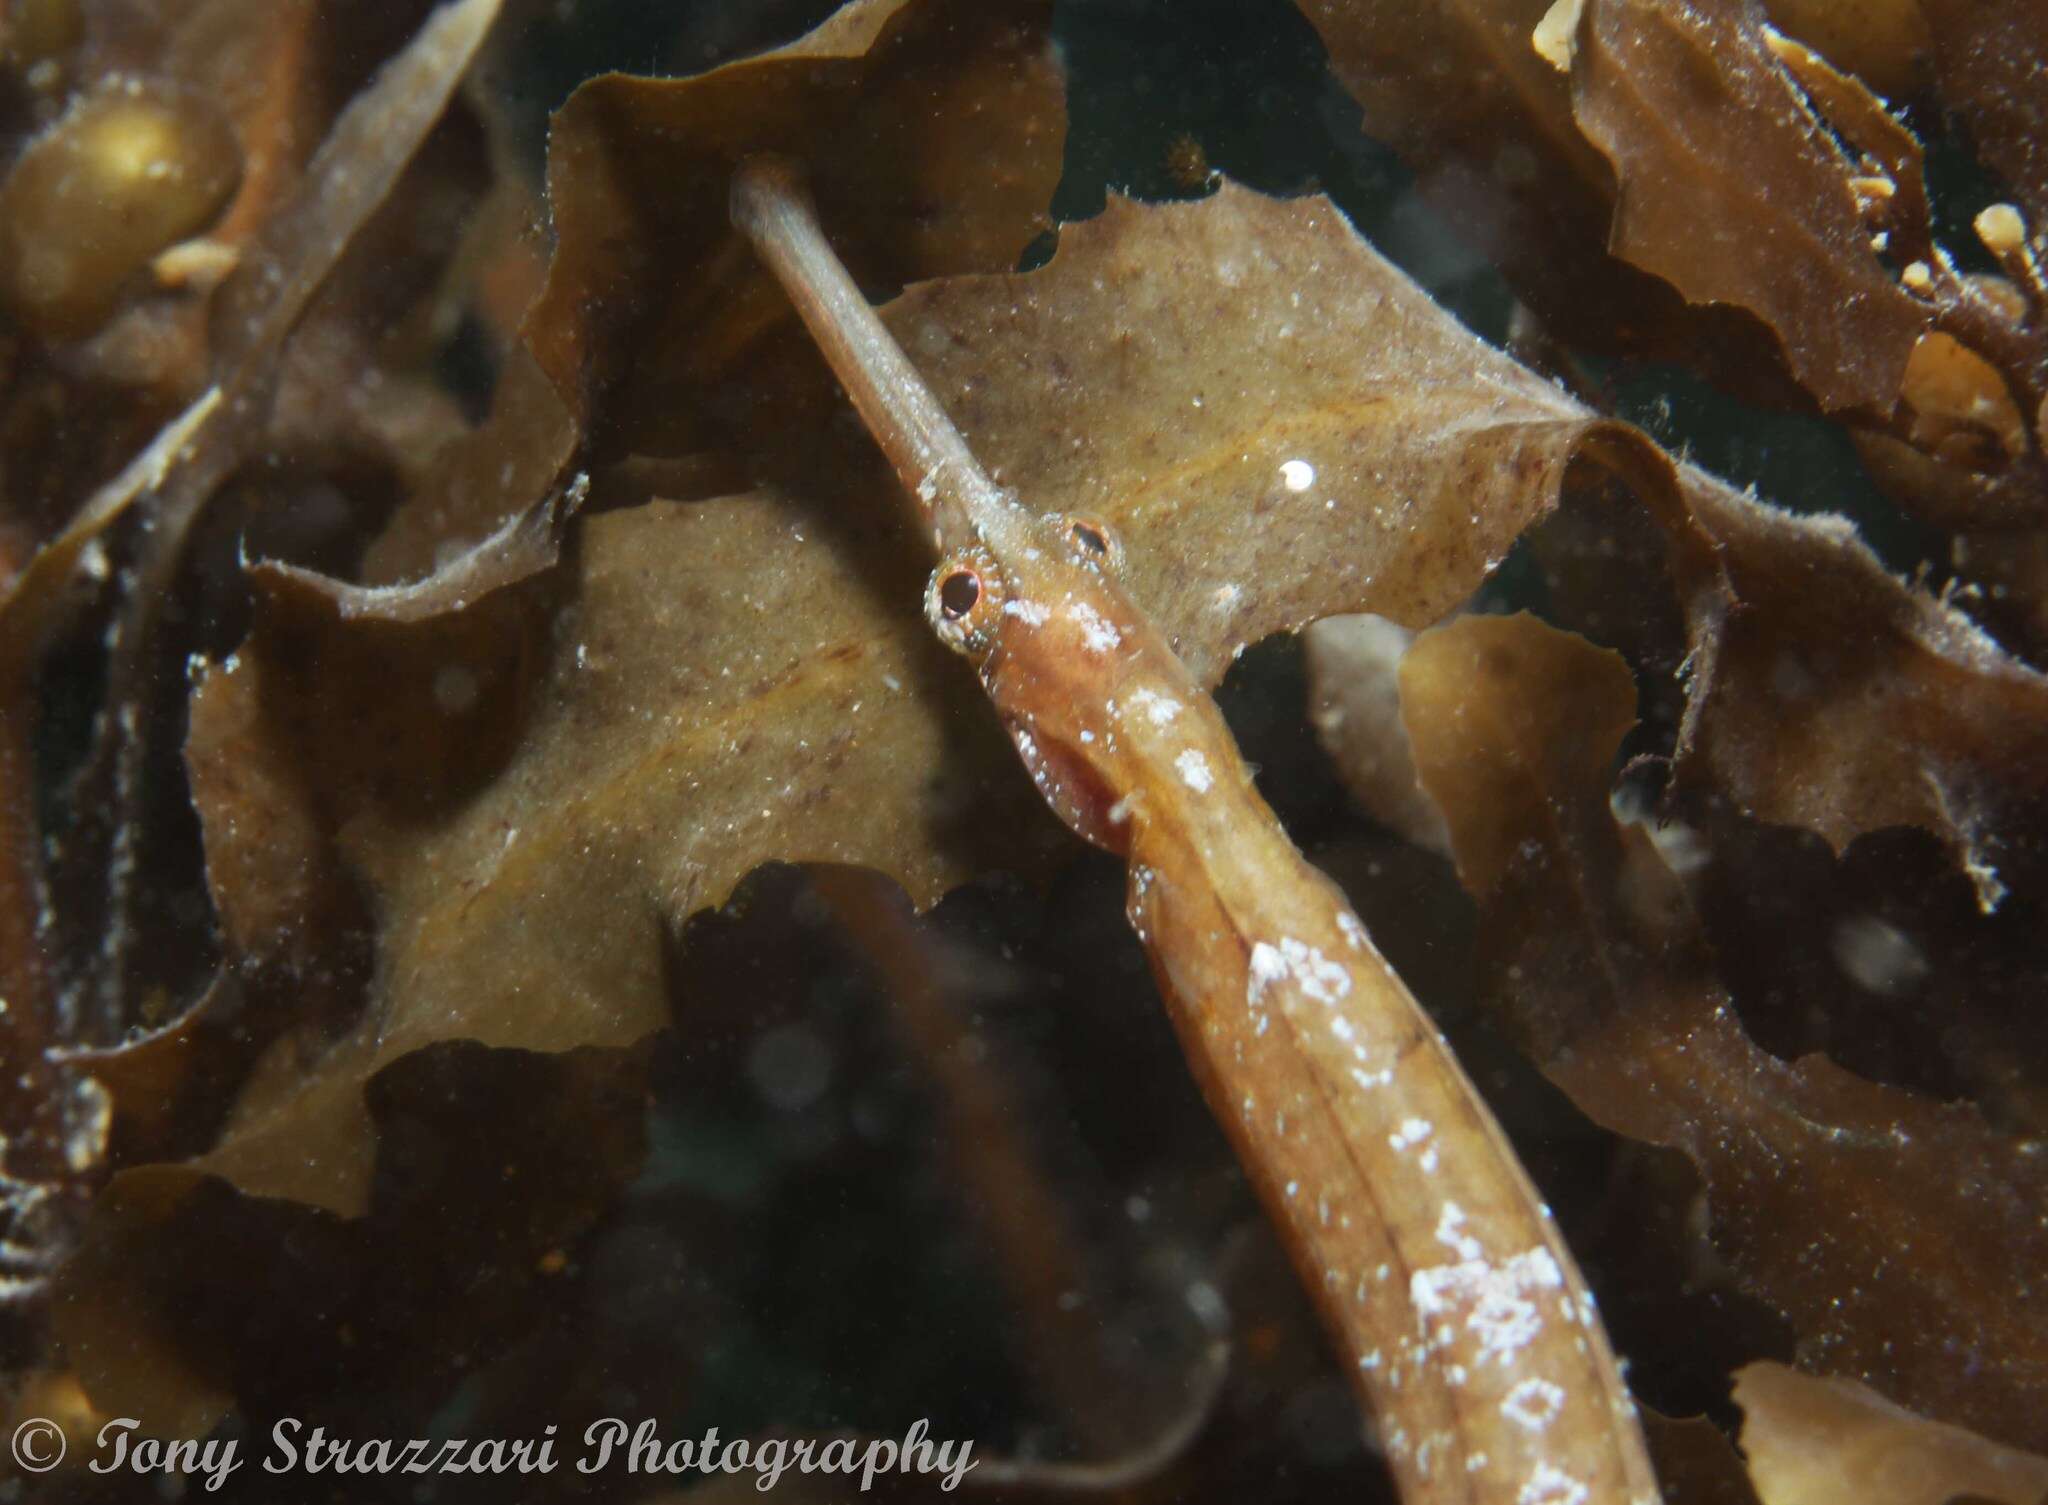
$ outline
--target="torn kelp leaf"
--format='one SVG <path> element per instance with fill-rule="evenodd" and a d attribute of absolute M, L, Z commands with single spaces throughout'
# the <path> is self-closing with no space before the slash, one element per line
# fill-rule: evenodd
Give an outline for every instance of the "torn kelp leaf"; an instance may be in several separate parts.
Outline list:
<path fill-rule="evenodd" d="M 435 1039 L 468 1037 L 539 1050 L 632 1042 L 661 1023 L 660 928 L 724 897 L 745 871 L 771 855 L 862 862 L 909 874 L 928 895 L 988 864 L 1023 861 L 1046 849 L 1051 820 L 1039 813 L 996 728 L 946 717 L 950 662 L 917 613 L 923 571 L 894 531 L 852 534 L 792 498 L 762 494 L 683 506 L 659 503 L 590 517 L 581 531 L 573 579 L 540 578 L 439 617 L 393 624 L 267 613 L 233 674 L 260 676 L 264 704 L 354 871 L 373 889 L 383 925 L 378 986 L 369 1015 L 310 1077 L 242 1109 L 210 1163 L 250 1190 L 353 1208 L 365 1190 L 360 1085 L 374 1070 Z"/>
<path fill-rule="evenodd" d="M 1364 133 L 1392 145 L 1417 176 L 1417 190 L 1429 207 L 1492 262 L 1547 328 L 1587 349 L 1695 364 L 1765 400 L 1797 400 L 1766 329 L 1738 309 L 1691 307 L 1670 285 L 1610 252 L 1609 227 L 1615 192 L 1612 169 L 1574 122 L 1568 81 L 1536 50 L 1531 38 L 1546 14 L 1547 0 L 1467 0 L 1455 5 L 1417 5 L 1405 0 L 1300 0 L 1329 50 L 1332 69 L 1362 108 Z"/>
<path fill-rule="evenodd" d="M 1058 174 L 1065 122 L 1062 81 L 1048 47 L 1049 6 L 1039 0 L 967 5 L 954 0 L 862 0 L 787 48 L 679 82 L 609 75 L 586 84 L 559 112 L 551 138 L 549 167 L 558 245 L 543 296 L 526 323 L 526 339 L 573 407 L 630 370 L 637 397 L 608 414 L 613 423 L 690 424 L 689 412 L 649 413 L 646 400 L 657 390 L 695 407 L 767 327 L 787 320 L 779 295 L 727 221 L 730 172 L 743 155 L 776 150 L 805 160 L 835 242 L 868 285 L 883 288 L 943 273 L 1006 268 L 1039 229 Z M 671 440 L 660 453 L 686 452 Z"/>
<path fill-rule="evenodd" d="M 886 310 L 885 319 L 994 476 L 1035 507 L 1102 516 L 1126 541 L 1125 583 L 1198 678 L 1212 684 L 1247 643 L 1339 611 L 1369 609 L 1410 626 L 1426 625 L 1472 592 L 1528 523 L 1552 505 L 1566 464 L 1597 420 L 1548 383 L 1480 343 L 1362 240 L 1324 199 L 1276 201 L 1227 184 L 1201 204 L 1144 206 L 1114 197 L 1101 218 L 1067 228 L 1053 262 L 1033 274 L 919 286 Z"/>
<path fill-rule="evenodd" d="M 1579 30 L 1571 74 L 1574 118 L 1612 165 L 1618 182 L 1610 244 L 1615 254 L 1671 283 L 1692 303 L 1724 303 L 1749 309 L 1778 333 L 1795 376 L 1824 407 L 1883 415 L 1892 409 L 1911 348 L 1927 322 L 1927 308 L 1907 292 L 1874 252 L 1849 182 L 1864 172 L 1809 110 L 1771 52 L 1754 5 L 1694 5 L 1681 0 L 1592 0 Z"/>

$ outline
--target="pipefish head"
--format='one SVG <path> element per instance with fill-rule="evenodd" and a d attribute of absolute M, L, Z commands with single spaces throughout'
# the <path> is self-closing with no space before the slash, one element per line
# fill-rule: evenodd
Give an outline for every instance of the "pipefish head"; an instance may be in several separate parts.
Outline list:
<path fill-rule="evenodd" d="M 983 534 L 986 540 L 948 554 L 933 573 L 927 595 L 927 613 L 940 638 L 975 664 L 982 682 L 1041 792 L 1065 822 L 1085 838 L 1116 852 L 1128 845 L 1127 800 L 1134 772 L 1116 731 L 1116 697 L 1135 676 L 1145 676 L 1151 638 L 1117 582 L 1123 554 L 1112 529 L 1095 518 L 1055 512 Z"/>

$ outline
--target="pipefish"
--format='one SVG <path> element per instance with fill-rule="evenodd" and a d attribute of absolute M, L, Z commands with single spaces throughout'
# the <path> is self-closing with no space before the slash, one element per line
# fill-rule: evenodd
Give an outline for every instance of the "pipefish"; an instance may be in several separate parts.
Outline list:
<path fill-rule="evenodd" d="M 937 636 L 968 659 L 1039 791 L 1071 830 L 1128 861 L 1127 907 L 1195 1075 L 1283 1238 L 1371 1412 L 1404 1501 L 1417 1505 L 1645 1505 L 1659 1496 L 1632 1402 L 1582 1276 L 1504 1135 L 1443 1040 L 1331 882 L 1299 853 L 1262 797 L 1217 707 L 1119 583 L 1120 545 L 1100 519 L 1034 510 L 994 483 L 832 252 L 794 164 L 760 157 L 742 164 L 732 188 L 732 217 L 778 279 L 914 503 L 940 557 L 924 605 Z"/>

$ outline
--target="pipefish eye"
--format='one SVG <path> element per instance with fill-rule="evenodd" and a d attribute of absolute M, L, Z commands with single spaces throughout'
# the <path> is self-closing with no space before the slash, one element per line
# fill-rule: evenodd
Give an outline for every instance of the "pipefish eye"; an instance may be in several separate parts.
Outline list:
<path fill-rule="evenodd" d="M 979 656 L 993 644 L 996 626 L 1001 614 L 1003 593 L 1000 575 L 989 560 L 976 555 L 962 555 L 945 559 L 932 574 L 927 593 L 926 614 L 940 639 L 955 650 L 971 656 Z"/>
<path fill-rule="evenodd" d="M 1100 519 L 1083 515 L 1073 515 L 1064 519 L 1063 532 L 1071 557 L 1077 562 L 1116 571 L 1122 569 L 1123 553 L 1118 536 Z"/>
<path fill-rule="evenodd" d="M 979 600 L 982 590 L 979 576 L 970 568 L 960 567 L 944 575 L 938 583 L 938 597 L 941 614 L 947 621 L 958 621 L 969 615 Z"/>

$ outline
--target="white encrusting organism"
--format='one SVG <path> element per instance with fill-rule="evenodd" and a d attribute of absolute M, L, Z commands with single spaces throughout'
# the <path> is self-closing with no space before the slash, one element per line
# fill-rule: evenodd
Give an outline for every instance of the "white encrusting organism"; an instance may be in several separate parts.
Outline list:
<path fill-rule="evenodd" d="M 1306 997 L 1332 1006 L 1350 992 L 1351 974 L 1340 964 L 1330 961 L 1321 951 L 1295 938 L 1282 938 L 1277 947 L 1264 942 L 1255 943 L 1251 953 L 1247 1000 L 1256 1006 L 1266 985 L 1291 976 Z"/>
<path fill-rule="evenodd" d="M 1501 1414 L 1528 1431 L 1539 1432 L 1547 1428 L 1563 1409 L 1566 1394 L 1562 1387 L 1546 1379 L 1532 1376 L 1517 1383 L 1506 1395 L 1500 1405 Z"/>
<path fill-rule="evenodd" d="M 1410 1297 L 1419 1321 L 1427 1328 L 1431 1318 L 1462 1316 L 1466 1332 L 1478 1342 L 1481 1360 L 1492 1358 L 1503 1364 L 1541 1333 L 1544 1320 L 1532 1294 L 1563 1285 L 1562 1273 L 1552 1255 L 1540 1246 L 1523 1251 L 1497 1267 L 1484 1258 L 1478 1240 L 1460 1234 L 1455 1241 L 1461 1257 L 1458 1262 L 1417 1270 L 1410 1278 Z M 1448 1341 L 1453 1332 L 1451 1324 L 1439 1324 L 1435 1330 L 1439 1342 Z"/>
<path fill-rule="evenodd" d="M 1186 785 L 1197 793 L 1205 793 L 1213 786 L 1213 776 L 1206 760 L 1198 750 L 1185 749 L 1175 758 L 1175 766 Z"/>
<path fill-rule="evenodd" d="M 1582 1505 L 1588 1497 L 1587 1486 L 1547 1462 L 1537 1466 L 1517 1496 L 1517 1505 Z"/>
<path fill-rule="evenodd" d="M 1479 1258 L 1483 1250 L 1478 1240 L 1461 1231 L 1467 1217 L 1458 1203 L 1447 1201 L 1442 1205 L 1434 1238 L 1459 1254 L 1462 1259 L 1470 1260 Z"/>
<path fill-rule="evenodd" d="M 1128 697 L 1128 704 L 1133 710 L 1142 712 L 1154 726 L 1166 726 L 1184 709 L 1180 702 L 1148 687 L 1142 687 L 1131 692 Z"/>
<path fill-rule="evenodd" d="M 1121 641 L 1121 635 L 1117 628 L 1086 602 L 1076 601 L 1068 606 L 1068 616 L 1081 626 L 1085 644 L 1091 651 L 1105 652 L 1118 646 Z"/>
<path fill-rule="evenodd" d="M 1288 976 L 1287 963 L 1277 948 L 1265 942 L 1256 942 L 1252 949 L 1248 961 L 1247 1003 L 1254 1008 L 1259 1007 L 1265 987 Z"/>

